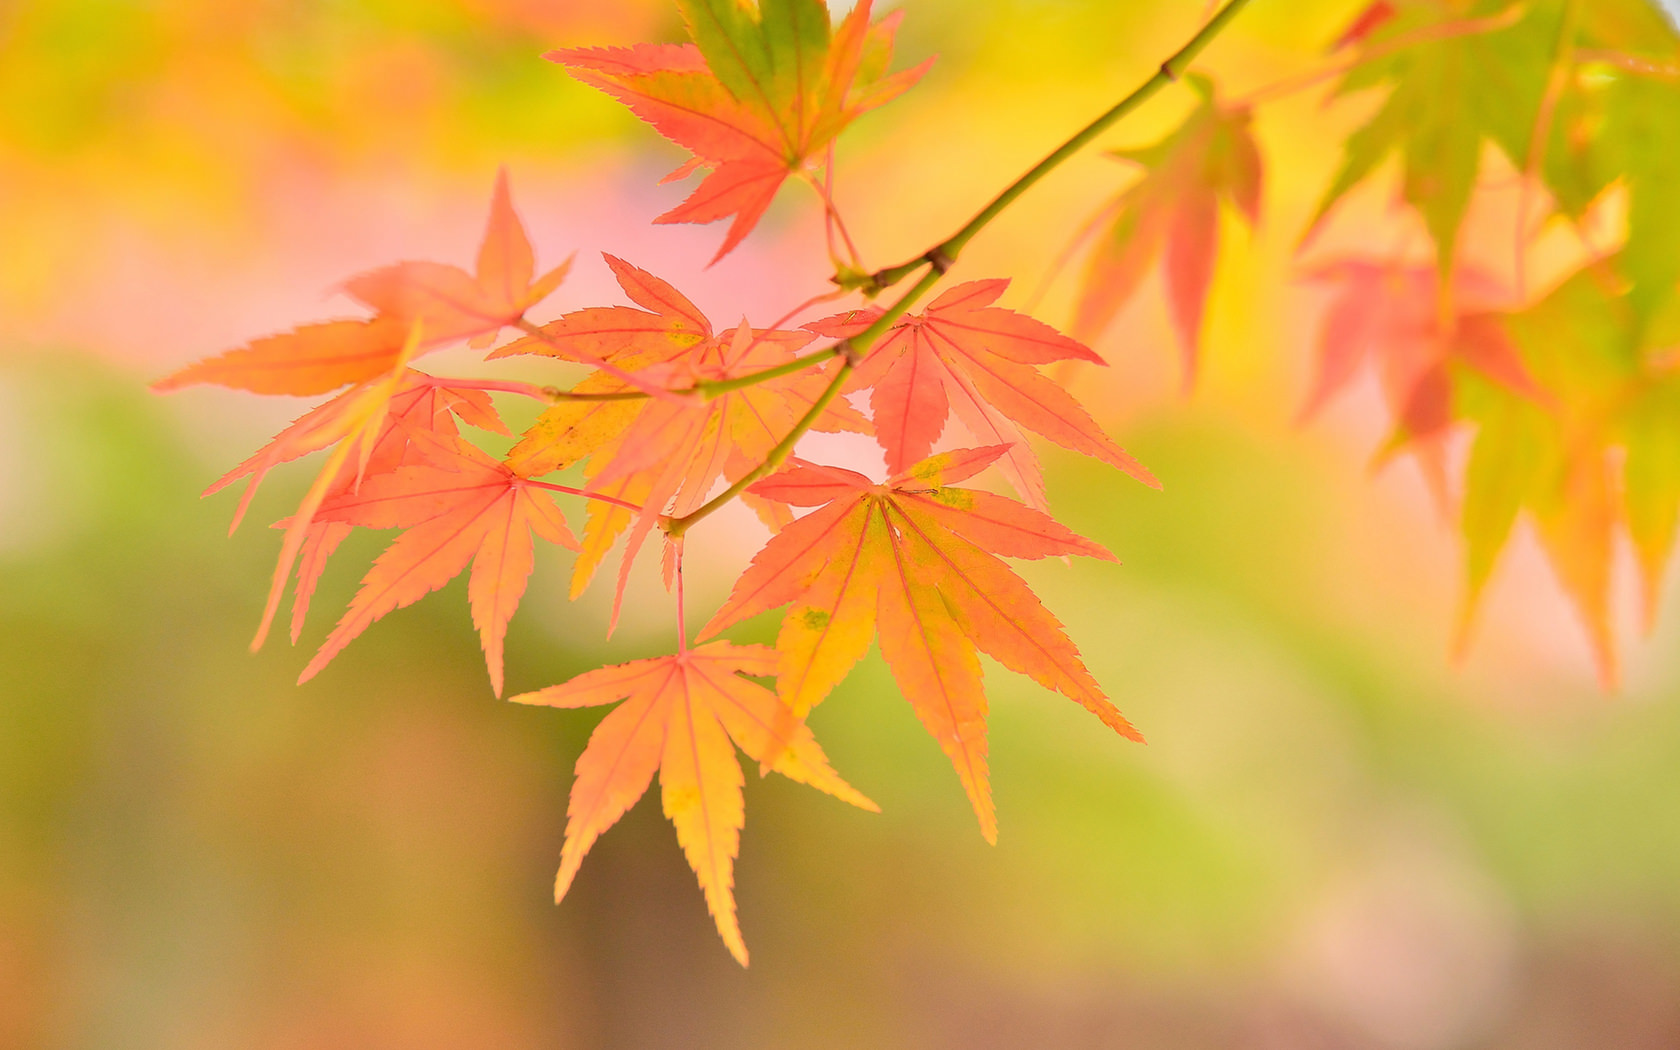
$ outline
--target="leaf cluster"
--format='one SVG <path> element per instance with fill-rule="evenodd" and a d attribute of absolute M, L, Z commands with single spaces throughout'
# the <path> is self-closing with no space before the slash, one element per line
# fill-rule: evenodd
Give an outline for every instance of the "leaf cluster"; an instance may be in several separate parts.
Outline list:
<path fill-rule="evenodd" d="M 628 304 L 583 307 L 538 325 L 525 317 L 562 282 L 565 264 L 537 278 L 530 243 L 502 174 L 475 272 L 432 262 L 404 262 L 349 279 L 343 289 L 374 315 L 307 325 L 191 365 L 155 385 L 161 391 L 204 382 L 268 394 L 332 394 L 210 489 L 249 478 L 235 524 L 272 467 L 323 449 L 327 460 L 299 506 L 287 519 L 272 590 L 254 645 L 260 645 L 292 580 L 294 643 L 325 564 L 353 529 L 398 530 L 299 679 L 310 679 L 373 623 L 470 569 L 468 596 L 494 692 L 503 693 L 503 638 L 534 566 L 538 541 L 575 551 L 571 596 L 580 596 L 620 545 L 612 618 L 616 622 L 631 567 L 653 539 L 662 543 L 664 579 L 676 591 L 677 653 L 595 671 L 515 700 L 561 707 L 622 703 L 599 724 L 577 768 L 556 895 L 563 896 L 591 843 L 645 792 L 657 770 L 664 803 L 727 947 L 746 963 L 731 887 L 743 811 L 737 747 L 761 765 L 869 809 L 874 806 L 832 772 L 804 721 L 877 637 L 906 697 L 952 763 L 989 841 L 997 836 L 987 772 L 981 652 L 1082 704 L 1124 737 L 1142 739 L 1105 696 L 1063 628 L 1001 559 L 1112 555 L 1054 522 L 1027 430 L 1157 484 L 1043 368 L 1058 361 L 1103 362 L 1085 345 L 999 303 L 1008 280 L 966 281 L 914 313 L 912 302 L 944 274 L 936 268 L 891 307 L 860 306 L 791 327 L 799 311 L 769 325 L 716 325 L 671 283 L 618 257 L 603 256 Z M 755 12 L 730 0 L 681 2 L 694 44 L 558 51 L 547 56 L 619 99 L 695 157 L 676 174 L 709 171 L 690 199 L 658 221 L 733 220 L 719 256 L 736 247 L 789 176 L 809 178 L 844 125 L 910 86 L 926 67 L 888 73 L 896 16 L 873 23 L 867 0 L 833 28 L 820 0 L 766 0 Z M 691 648 L 680 582 L 684 553 L 705 555 L 706 535 L 690 530 L 737 497 L 774 533 Z M 420 355 L 465 341 L 496 360 L 529 355 L 584 376 L 566 387 L 432 377 L 412 367 Z M 789 457 L 810 430 L 874 435 L 889 469 L 885 481 Z M 745 618 L 789 605 L 775 649 L 705 640 Z M 524 394 L 546 405 L 524 434 L 508 435 L 490 395 Z M 958 485 L 994 464 L 1024 502 Z M 953 415 L 982 447 L 935 454 Z M 499 458 L 461 437 L 460 423 L 511 439 Z M 549 480 L 577 467 L 581 487 Z"/>
<path fill-rule="evenodd" d="M 343 289 L 372 315 L 308 324 L 190 365 L 155 385 L 161 391 L 205 382 L 264 394 L 330 395 L 208 490 L 246 480 L 235 527 L 270 469 L 319 451 L 325 461 L 283 530 L 280 556 L 253 647 L 261 646 L 289 586 L 295 643 L 325 564 L 354 529 L 399 530 L 301 676 L 311 678 L 372 623 L 469 571 L 468 597 L 494 692 L 504 692 L 503 641 L 543 542 L 575 551 L 570 595 L 581 596 L 621 544 L 612 610 L 616 624 L 631 567 L 654 542 L 675 607 L 677 652 L 599 670 L 513 699 L 557 708 L 619 704 L 598 726 L 577 766 L 555 896 L 563 896 L 593 842 L 660 778 L 662 801 L 728 950 L 746 964 L 731 886 L 744 813 L 738 749 L 760 765 L 872 810 L 831 768 L 804 721 L 876 642 L 910 705 L 951 763 L 988 840 L 996 840 L 980 653 L 1079 703 L 1122 737 L 1142 739 L 1093 679 L 1072 639 L 1004 559 L 1113 555 L 1055 522 L 1029 432 L 1159 486 L 1046 368 L 1105 362 L 1090 346 L 1158 263 L 1189 380 L 1194 374 L 1219 249 L 1222 203 L 1253 227 L 1262 221 L 1264 160 L 1253 117 L 1268 91 L 1232 98 L 1187 65 L 1247 2 L 1232 0 L 1147 82 L 998 195 L 962 230 L 904 265 L 867 269 L 832 202 L 833 141 L 854 120 L 913 86 L 928 64 L 891 72 L 896 15 L 876 21 L 866 0 L 835 24 L 821 0 L 677 0 L 692 42 L 558 50 L 546 56 L 617 99 L 692 156 L 671 178 L 706 173 L 690 196 L 656 222 L 730 222 L 717 258 L 737 248 L 790 177 L 814 188 L 824 208 L 837 287 L 768 324 L 716 324 L 668 281 L 613 255 L 603 256 L 626 300 L 528 320 L 566 276 L 569 261 L 540 275 L 502 173 L 475 268 L 407 261 L 350 278 Z M 1680 39 L 1645 0 L 1378 0 L 1361 11 L 1331 49 L 1337 97 L 1381 91 L 1375 114 L 1351 136 L 1303 238 L 1305 252 L 1350 195 L 1397 167 L 1397 199 L 1431 241 L 1429 258 L 1363 253 L 1303 263 L 1302 276 L 1331 289 L 1305 421 L 1369 369 L 1377 373 L 1393 423 L 1378 460 L 1411 453 L 1466 536 L 1465 626 L 1518 519 L 1529 516 L 1583 618 L 1607 683 L 1617 674 L 1608 601 L 1614 538 L 1624 528 L 1639 552 L 1651 612 L 1680 516 Z M 1137 174 L 1098 216 L 1072 336 L 1001 304 L 1006 277 L 956 283 L 917 311 L 971 238 L 1038 179 L 1156 92 L 1183 80 L 1196 99 L 1182 126 L 1151 146 L 1115 152 Z M 1584 249 L 1573 273 L 1539 294 L 1465 256 L 1465 217 L 1499 156 L 1554 222 L 1579 226 L 1614 197 L 1630 218 L 1618 245 Z M 702 522 L 739 498 L 772 533 L 694 640 L 687 631 L 681 578 L 685 556 L 713 557 Z M 434 377 L 413 367 L 425 353 L 464 342 L 494 359 L 533 356 L 578 379 L 566 386 Z M 798 457 L 797 445 L 812 430 L 873 436 L 887 468 L 880 478 Z M 774 648 L 717 640 L 722 630 L 784 609 Z M 532 397 L 544 408 L 522 435 L 508 433 L 491 395 Z M 500 456 L 462 438 L 461 424 L 508 438 Z M 992 468 L 1016 498 L 964 484 Z M 816 305 L 862 294 L 851 307 L 809 319 Z M 1525 206 L 1515 252 L 1525 259 L 1533 236 Z M 913 275 L 917 279 L 885 306 L 869 302 Z M 552 479 L 577 469 L 581 486 Z"/>

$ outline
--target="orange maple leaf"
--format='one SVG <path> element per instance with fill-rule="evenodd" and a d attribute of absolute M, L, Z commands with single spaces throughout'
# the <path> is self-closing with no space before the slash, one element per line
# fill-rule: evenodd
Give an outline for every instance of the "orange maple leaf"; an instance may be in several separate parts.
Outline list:
<path fill-rule="evenodd" d="M 629 531 L 614 607 L 614 620 L 632 562 L 661 514 L 684 515 L 704 502 L 720 476 L 732 482 L 756 468 L 821 395 L 840 359 L 831 357 L 826 364 L 709 397 L 561 404 L 546 410 L 508 457 L 510 465 L 535 477 L 587 458 L 588 490 L 641 506 L 640 513 L 604 502 L 591 502 L 572 585 L 573 597 L 582 593 L 620 534 Z M 790 362 L 813 337 L 811 332 L 753 329 L 744 322 L 731 331 L 716 334 L 703 314 L 669 284 L 616 258 L 606 257 L 627 295 L 650 310 L 621 307 L 584 309 L 542 327 L 545 336 L 523 339 L 494 353 L 543 353 L 571 360 L 601 359 L 675 389 L 691 388 L 702 381 L 736 378 Z M 816 430 L 870 432 L 870 422 L 843 401 L 834 401 L 817 421 Z M 573 391 L 600 394 L 630 389 L 615 376 L 596 372 Z M 772 528 L 790 520 L 784 508 L 754 505 Z"/>
<path fill-rule="evenodd" d="M 962 283 L 939 296 L 924 313 L 902 319 L 859 362 L 847 390 L 870 389 L 873 420 L 890 472 L 899 473 L 928 455 L 953 412 L 978 439 L 1008 448 L 999 467 L 1026 503 L 1041 510 L 1047 507 L 1042 470 L 1019 428 L 1029 428 L 1065 447 L 1102 459 L 1152 487 L 1160 487 L 1153 475 L 1112 440 L 1065 389 L 1039 372 L 1036 366 L 1066 359 L 1106 364 L 1087 347 L 1028 316 L 993 305 L 1008 286 L 1008 280 L 994 279 Z M 878 308 L 851 311 L 807 325 L 807 329 L 832 338 L 844 338 L 861 331 L 881 315 Z"/>
<path fill-rule="evenodd" d="M 295 563 L 310 541 L 315 515 L 324 500 L 349 476 L 355 480 L 363 477 L 376 447 L 385 433 L 393 398 L 418 375 L 406 366 L 418 347 L 419 331 L 417 326 L 401 347 L 389 373 L 360 383 L 297 420 L 262 450 L 210 487 L 205 496 L 243 475 L 251 478 L 233 521 L 236 528 L 263 477 L 274 465 L 320 449 L 333 448 L 293 515 L 283 523 L 285 531 L 261 620 L 251 643 L 252 652 L 263 646 Z M 304 572 L 312 575 L 331 548 L 321 551 L 322 537 L 315 535 L 315 550 Z M 306 591 L 312 590 L 314 577 L 308 574 Z"/>
<path fill-rule="evenodd" d="M 533 281 L 532 248 L 510 200 L 505 169 L 498 174 L 487 230 L 479 253 L 476 276 L 448 264 L 404 262 L 352 278 L 343 286 L 353 297 L 378 311 L 372 319 L 334 321 L 305 325 L 195 363 L 153 384 L 152 389 L 161 393 L 200 383 L 211 383 L 266 394 L 314 395 L 391 373 L 407 340 L 419 325 L 420 341 L 408 358 L 469 338 L 481 346 L 557 288 L 567 272 L 570 260 Z"/>
<path fill-rule="evenodd" d="M 428 344 L 442 345 L 466 339 L 477 347 L 488 346 L 502 328 L 518 323 L 526 311 L 555 291 L 570 268 L 571 259 L 535 278 L 534 253 L 523 226 L 512 206 L 505 168 L 498 173 L 487 230 L 478 255 L 475 274 L 452 265 L 427 262 L 404 262 L 356 276 L 345 283 L 346 292 L 383 315 L 409 323 L 422 322 Z"/>
<path fill-rule="evenodd" d="M 816 510 L 783 528 L 754 558 L 727 601 L 698 637 L 706 639 L 742 619 L 792 602 L 778 635 L 778 689 L 794 716 L 802 717 L 844 677 L 877 635 L 883 655 L 918 716 L 952 762 L 988 841 L 996 840 L 996 820 L 987 776 L 986 711 L 978 651 L 1077 701 L 1118 732 L 1134 741 L 1142 738 L 1102 693 L 1059 623 L 997 555 L 1029 559 L 1074 553 L 1113 561 L 1110 552 L 1033 509 L 992 493 L 951 486 L 999 460 L 1008 449 L 996 446 L 938 454 L 878 485 L 854 472 L 802 462 L 753 486 L 758 496 Z"/>
<path fill-rule="evenodd" d="M 732 250 L 755 225 L 788 175 L 798 172 L 859 115 L 896 97 L 918 80 L 932 62 L 888 75 L 899 12 L 870 25 L 870 0 L 861 0 L 834 29 L 822 0 L 763 0 L 755 10 L 737 0 L 678 0 L 695 44 L 555 50 L 544 57 L 568 67 L 574 77 L 619 99 L 668 138 L 694 154 L 665 181 L 687 177 L 701 168 L 711 171 L 687 200 L 654 221 L 705 223 L 735 216 L 714 262 Z"/>
<path fill-rule="evenodd" d="M 769 769 L 872 812 L 879 808 L 834 773 L 807 725 L 789 717 L 775 693 L 741 676 L 765 677 L 775 673 L 777 654 L 769 648 L 718 641 L 679 653 L 591 671 L 560 685 L 513 697 L 514 702 L 572 708 L 626 701 L 599 722 L 577 764 L 555 893 L 557 903 L 564 897 L 589 849 L 645 792 L 658 770 L 664 812 L 671 821 L 726 946 L 744 967 L 749 957 L 739 929 L 733 892 L 733 866 L 744 821 L 742 770 L 734 753 L 736 747 Z"/>
<path fill-rule="evenodd" d="M 1091 257 L 1079 303 L 1074 330 L 1084 338 L 1095 338 L 1135 290 L 1159 254 L 1171 315 L 1181 347 L 1185 389 L 1193 386 L 1197 368 L 1203 316 L 1219 244 L 1219 206 L 1221 198 L 1229 200 L 1252 225 L 1258 222 L 1262 182 L 1262 161 L 1249 128 L 1251 112 L 1245 107 L 1220 104 L 1209 79 L 1193 74 L 1186 78 L 1203 100 L 1175 133 L 1144 149 L 1116 151 L 1110 155 L 1144 166 L 1146 175 L 1114 202 L 1115 216 Z"/>
<path fill-rule="evenodd" d="M 499 697 L 503 687 L 503 645 L 507 625 L 524 592 L 534 561 L 533 533 L 553 543 L 575 548 L 578 544 L 546 491 L 460 438 L 416 431 L 410 435 L 411 448 L 421 453 L 421 461 L 364 479 L 358 488 L 322 502 L 315 519 L 372 528 L 406 528 L 377 559 L 343 617 L 300 676 L 300 683 L 316 675 L 345 645 L 386 613 L 414 602 L 444 585 L 472 563 L 468 594 L 475 626 L 479 630 L 493 689 Z"/>
<path fill-rule="evenodd" d="M 385 417 L 364 464 L 343 463 L 325 498 L 354 492 L 363 476 L 389 472 L 418 459 L 410 436 L 417 431 L 447 438 L 458 434 L 455 417 L 482 429 L 505 435 L 509 433 L 485 390 L 460 389 L 418 371 L 409 371 L 406 385 L 391 398 Z M 353 529 L 343 522 L 318 519 L 310 523 L 299 555 L 292 610 L 290 637 L 294 644 L 298 641 L 314 589 L 330 556 Z M 248 472 L 251 477 L 234 520 L 235 528 L 263 474 L 274 465 L 311 451 L 307 438 L 309 417 L 336 404 L 334 399 L 295 423 L 266 447 L 205 492 L 206 496 Z M 304 433 L 294 442 L 293 430 Z"/>
<path fill-rule="evenodd" d="M 712 336 L 710 323 L 702 312 L 669 283 L 608 253 L 602 255 L 626 296 L 643 309 L 621 306 L 584 308 L 540 326 L 540 335 L 530 335 L 494 350 L 487 359 L 534 353 L 587 364 L 609 361 L 634 368 L 675 358 Z"/>
<path fill-rule="evenodd" d="M 365 475 L 393 469 L 407 460 L 410 435 L 418 430 L 454 435 L 453 415 L 476 426 L 502 434 L 508 433 L 484 391 L 451 388 L 447 382 L 408 368 L 403 354 L 391 374 L 359 383 L 295 420 L 269 443 L 203 491 L 206 497 L 242 478 L 248 479 L 229 528 L 236 531 L 268 471 L 281 464 L 336 445 L 294 514 L 280 523 L 286 529 L 262 619 L 251 646 L 254 651 L 263 645 L 294 565 L 299 568 L 290 633 L 296 642 L 313 590 L 328 557 L 349 533 L 346 525 L 316 522 L 315 512 L 328 497 L 353 489 Z"/>

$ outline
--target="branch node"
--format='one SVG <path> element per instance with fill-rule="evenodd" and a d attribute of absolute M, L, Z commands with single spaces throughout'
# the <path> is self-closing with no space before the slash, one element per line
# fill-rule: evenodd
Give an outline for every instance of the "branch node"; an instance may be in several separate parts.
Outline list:
<path fill-rule="evenodd" d="M 843 357 L 849 366 L 856 367 L 859 363 L 862 356 L 850 338 L 842 340 L 835 345 L 834 352 L 838 355 Z"/>
<path fill-rule="evenodd" d="M 924 257 L 931 267 L 941 276 L 945 275 L 954 264 L 954 260 L 946 253 L 942 245 L 929 251 Z"/>
<path fill-rule="evenodd" d="M 1170 82 L 1177 83 L 1180 79 L 1180 75 L 1174 67 L 1171 58 L 1160 65 L 1160 74 Z"/>

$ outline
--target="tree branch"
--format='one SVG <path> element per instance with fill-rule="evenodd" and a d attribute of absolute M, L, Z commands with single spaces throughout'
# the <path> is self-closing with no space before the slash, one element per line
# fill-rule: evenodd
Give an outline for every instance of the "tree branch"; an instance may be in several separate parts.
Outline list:
<path fill-rule="evenodd" d="M 837 275 L 832 279 L 842 287 L 855 288 L 872 297 L 927 264 L 932 272 L 941 275 L 954 263 L 967 243 L 1028 189 L 1162 89 L 1180 79 L 1190 64 L 1250 0 L 1231 0 L 1177 52 L 1161 64 L 1155 74 L 1034 166 L 999 194 L 956 233 L 914 259 L 861 278 Z"/>

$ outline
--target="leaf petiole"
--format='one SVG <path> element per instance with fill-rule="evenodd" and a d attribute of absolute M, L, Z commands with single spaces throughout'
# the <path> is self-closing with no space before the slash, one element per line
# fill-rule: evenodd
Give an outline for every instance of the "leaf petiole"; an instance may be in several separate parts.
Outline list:
<path fill-rule="evenodd" d="M 771 451 L 762 462 L 713 499 L 685 516 L 661 519 L 661 526 L 670 537 L 679 538 L 691 527 L 733 500 L 754 483 L 775 470 L 786 460 L 799 440 L 814 426 L 817 420 L 838 395 L 861 357 L 918 300 L 942 278 L 943 270 L 931 269 L 864 331 L 800 360 L 809 361 L 831 356 L 843 356 L 843 364 L 809 410 Z"/>
<path fill-rule="evenodd" d="M 576 355 L 575 349 L 567 347 L 567 351 L 583 363 L 601 370 L 632 387 L 644 396 L 679 402 L 691 396 L 690 392 L 668 390 L 648 383 L 639 377 L 604 360 Z M 557 347 L 562 346 L 558 340 L 539 326 L 522 317 L 514 326 L 530 336 Z"/>
<path fill-rule="evenodd" d="M 823 363 L 842 352 L 836 347 L 828 347 L 820 351 L 750 374 L 725 379 L 700 381 L 692 388 L 708 399 L 784 376 L 795 374 L 817 364 Z"/>
<path fill-rule="evenodd" d="M 638 513 L 644 510 L 640 505 L 614 497 L 586 490 L 527 478 L 522 483 L 527 485 L 565 494 L 574 495 L 614 505 Z"/>
<path fill-rule="evenodd" d="M 450 378 L 431 376 L 427 376 L 427 382 L 431 387 L 492 392 L 512 393 L 538 400 L 553 401 L 555 389 L 522 382 Z"/>

